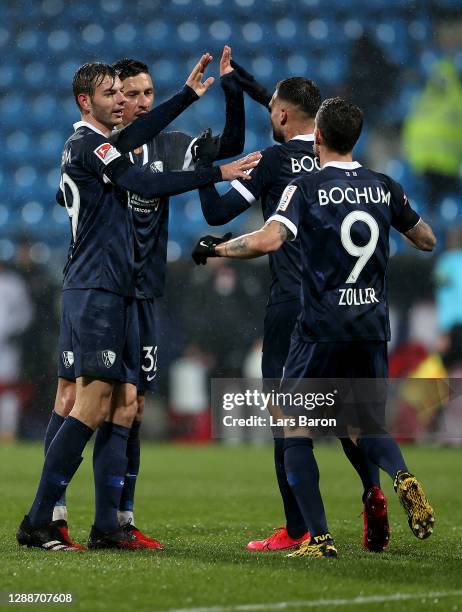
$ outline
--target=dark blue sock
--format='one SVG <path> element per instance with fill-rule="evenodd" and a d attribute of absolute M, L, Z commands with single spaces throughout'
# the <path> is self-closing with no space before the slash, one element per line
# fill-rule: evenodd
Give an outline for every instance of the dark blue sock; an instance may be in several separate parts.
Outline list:
<path fill-rule="evenodd" d="M 53 410 L 46 430 L 44 441 L 44 450 L 45 456 L 51 443 L 57 432 L 66 419 L 58 414 Z M 65 491 L 58 501 L 56 505 L 66 506 Z"/>
<path fill-rule="evenodd" d="M 139 433 L 141 424 L 141 421 L 135 420 L 130 430 L 127 445 L 126 455 L 128 460 L 124 486 L 122 492 L 119 509 L 122 511 L 129 511 L 133 512 L 134 506 L 134 502 L 135 488 L 140 465 L 140 437 Z"/>
<path fill-rule="evenodd" d="M 119 508 L 122 490 L 124 486 L 127 463 L 127 445 L 130 429 L 125 427 L 108 422 L 104 422 L 99 428 L 95 440 L 93 459 L 93 463 L 95 486 L 95 504 L 96 508 L 94 526 L 101 531 L 110 532 L 117 530 L 119 526 L 117 512 Z"/>
<path fill-rule="evenodd" d="M 66 488 L 81 462 L 83 449 L 93 433 L 92 429 L 74 417 L 68 416 L 50 443 L 46 456 L 38 489 L 32 506 L 29 512 L 29 518 L 32 525 L 38 527 L 49 523 L 52 519 L 53 508 Z"/>
<path fill-rule="evenodd" d="M 307 438 L 287 438 L 285 442 L 285 465 L 288 482 L 293 492 L 304 519 L 305 524 L 308 528 L 312 538 L 328 532 L 327 522 L 319 486 L 319 472 L 316 460 L 314 456 L 312 439 Z"/>
<path fill-rule="evenodd" d="M 360 477 L 365 493 L 373 486 L 380 486 L 380 478 L 379 467 L 368 458 L 366 454 L 348 437 L 346 438 L 340 438 L 344 453 Z"/>
<path fill-rule="evenodd" d="M 359 437 L 357 445 L 367 456 L 373 462 L 388 473 L 393 480 L 398 470 L 408 471 L 407 467 L 399 447 L 395 440 L 385 432 L 379 437 Z"/>
<path fill-rule="evenodd" d="M 46 431 L 44 441 L 44 451 L 45 456 L 51 443 L 56 434 L 65 420 L 65 418 L 58 414 L 53 410 L 52 410 L 49 422 Z"/>
<path fill-rule="evenodd" d="M 284 438 L 277 436 L 274 440 L 274 461 L 276 474 L 280 492 L 282 498 L 286 520 L 286 526 L 289 536 L 293 538 L 298 538 L 304 535 L 307 531 L 302 514 L 301 513 L 297 501 L 287 480 L 284 456 L 285 455 Z"/>

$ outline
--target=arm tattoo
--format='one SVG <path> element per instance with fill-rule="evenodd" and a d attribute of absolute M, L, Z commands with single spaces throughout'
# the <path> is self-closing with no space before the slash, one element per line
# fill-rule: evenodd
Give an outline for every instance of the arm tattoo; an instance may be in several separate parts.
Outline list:
<path fill-rule="evenodd" d="M 237 255 L 242 257 L 244 256 L 253 254 L 253 251 L 248 248 L 246 237 L 243 237 L 224 244 L 225 252 L 225 256 L 230 257 Z"/>
<path fill-rule="evenodd" d="M 280 223 L 278 229 L 279 235 L 282 241 L 283 242 L 291 238 L 292 234 L 289 230 L 284 224 Z"/>

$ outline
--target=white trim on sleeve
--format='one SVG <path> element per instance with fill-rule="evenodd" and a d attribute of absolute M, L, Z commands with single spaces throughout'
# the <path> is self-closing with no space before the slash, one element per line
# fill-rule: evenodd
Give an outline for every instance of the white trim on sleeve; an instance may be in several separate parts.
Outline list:
<path fill-rule="evenodd" d="M 298 231 L 296 225 L 291 221 L 287 218 L 281 215 L 276 214 L 267 219 L 265 225 L 267 225 L 272 221 L 277 221 L 281 223 L 287 227 L 293 235 L 294 237 L 290 240 L 293 241 L 297 237 L 297 233 Z"/>
<path fill-rule="evenodd" d="M 249 204 L 253 204 L 256 200 L 254 196 L 239 180 L 235 179 L 230 183 L 233 188 L 240 193 Z"/>
<path fill-rule="evenodd" d="M 184 161 L 182 168 L 182 170 L 187 170 L 192 164 L 192 147 L 196 141 L 197 139 L 198 138 L 193 138 L 188 147 L 185 154 Z"/>

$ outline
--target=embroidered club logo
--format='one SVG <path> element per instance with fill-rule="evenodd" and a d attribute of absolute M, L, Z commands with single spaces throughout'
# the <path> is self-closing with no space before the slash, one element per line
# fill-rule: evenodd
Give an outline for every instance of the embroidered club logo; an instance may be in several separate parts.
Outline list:
<path fill-rule="evenodd" d="M 154 172 L 163 172 L 163 162 L 161 161 L 155 161 L 150 164 L 151 171 Z"/>
<path fill-rule="evenodd" d="M 63 351 L 62 356 L 63 361 L 64 365 L 66 368 L 70 368 L 74 363 L 74 353 L 71 351 Z"/>
<path fill-rule="evenodd" d="M 104 365 L 108 368 L 112 367 L 116 359 L 116 353 L 110 350 L 105 350 L 103 351 L 102 352 L 102 356 Z"/>

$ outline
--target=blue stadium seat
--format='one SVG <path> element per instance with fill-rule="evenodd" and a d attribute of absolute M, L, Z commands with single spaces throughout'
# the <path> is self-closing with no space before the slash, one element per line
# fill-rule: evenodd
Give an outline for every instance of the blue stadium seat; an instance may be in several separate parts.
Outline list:
<path fill-rule="evenodd" d="M 153 71 L 157 98 L 162 101 L 179 88 L 193 64 L 205 49 L 212 51 L 216 59 L 209 73 L 217 76 L 219 55 L 223 44 L 232 43 L 234 57 L 270 89 L 281 79 L 291 75 L 305 75 L 318 81 L 324 93 L 338 92 L 349 70 L 349 47 L 365 32 L 372 33 L 387 59 L 415 70 L 413 77 L 398 75 L 397 94 L 384 111 L 384 130 L 390 125 L 399 125 L 409 110 L 413 94 L 423 83 L 438 55 L 432 41 L 435 17 L 430 8 L 437 5 L 429 0 L 414 3 L 411 16 L 403 0 L 331 0 L 328 4 L 320 0 L 200 0 L 170 0 L 167 10 L 158 10 L 148 1 L 129 3 L 122 0 L 103 0 L 72 2 L 61 0 L 0 2 L 0 48 L 8 58 L 0 67 L 0 112 L 6 156 L 2 163 L 0 185 L 9 198 L 8 203 L 0 203 L 0 237 L 10 228 L 34 228 L 44 241 L 68 241 L 66 212 L 54 208 L 54 195 L 57 186 L 61 149 L 79 115 L 71 91 L 71 81 L 76 68 L 86 61 L 112 61 L 122 56 L 138 57 L 148 62 Z M 177 119 L 173 127 L 195 135 L 209 125 L 217 132 L 223 128 L 222 94 L 216 85 L 201 101 Z M 180 211 L 172 204 L 172 253 L 188 253 L 201 223 L 192 204 Z M 265 147 L 272 143 L 268 114 L 261 107 L 246 97 L 247 130 L 246 151 Z M 389 162 L 390 172 L 403 183 L 411 198 L 426 212 L 421 183 L 398 158 Z M 458 198 L 450 198 L 437 206 L 436 217 L 446 224 L 462 214 Z M 34 207 L 26 209 L 27 223 L 22 213 L 27 202 L 35 200 L 48 212 L 33 223 Z M 437 7 L 447 12 L 460 7 L 460 0 L 438 0 Z M 360 159 L 364 154 L 368 135 L 366 130 L 356 152 Z M 454 51 L 454 60 L 462 71 L 462 49 Z M 20 94 L 15 85 L 19 77 L 22 87 Z"/>

